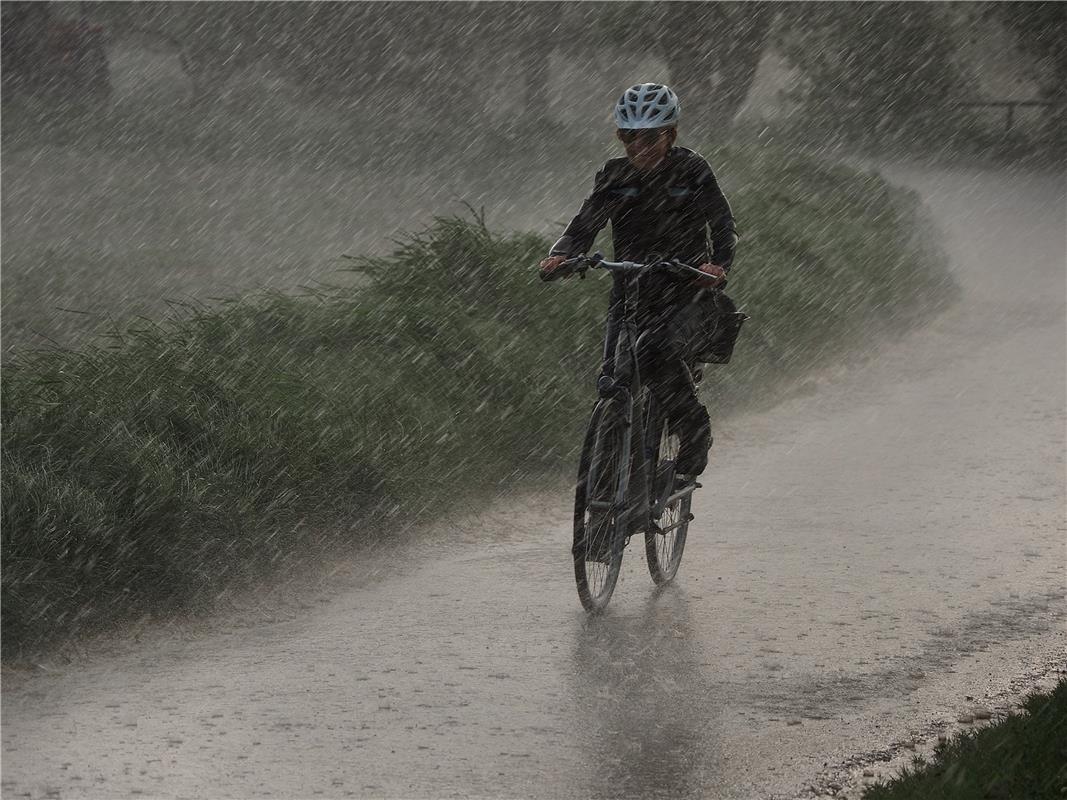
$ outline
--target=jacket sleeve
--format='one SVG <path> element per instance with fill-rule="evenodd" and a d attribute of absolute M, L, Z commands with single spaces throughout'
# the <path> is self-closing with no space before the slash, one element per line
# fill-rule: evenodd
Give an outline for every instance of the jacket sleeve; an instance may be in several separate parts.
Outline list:
<path fill-rule="evenodd" d="M 550 250 L 550 255 L 563 255 L 569 257 L 586 253 L 593 243 L 600 230 L 607 224 L 610 214 L 610 208 L 606 189 L 608 182 L 606 166 L 595 175 L 593 191 L 583 202 L 580 210 L 567 227 L 561 237 Z"/>
<path fill-rule="evenodd" d="M 738 238 L 735 222 L 730 206 L 722 192 L 710 167 L 705 162 L 697 177 L 697 194 L 696 201 L 709 228 L 713 261 L 728 271 L 731 267 Z"/>

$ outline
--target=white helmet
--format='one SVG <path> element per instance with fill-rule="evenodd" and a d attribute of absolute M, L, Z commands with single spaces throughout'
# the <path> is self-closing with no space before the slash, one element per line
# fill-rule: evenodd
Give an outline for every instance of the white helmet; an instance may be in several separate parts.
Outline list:
<path fill-rule="evenodd" d="M 668 86 L 652 83 L 641 83 L 633 86 L 626 90 L 615 105 L 614 116 L 617 127 L 621 129 L 647 129 L 663 127 L 676 126 L 680 111 L 680 105 L 676 94 Z"/>

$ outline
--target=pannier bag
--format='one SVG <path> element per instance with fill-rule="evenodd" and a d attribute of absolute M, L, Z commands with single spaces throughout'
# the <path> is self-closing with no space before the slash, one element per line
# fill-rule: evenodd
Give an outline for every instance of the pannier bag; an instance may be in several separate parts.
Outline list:
<path fill-rule="evenodd" d="M 743 322 L 749 318 L 746 314 L 738 311 L 735 303 L 722 291 L 708 293 L 701 301 L 709 306 L 704 330 L 695 343 L 693 361 L 715 364 L 725 364 L 729 362 Z"/>

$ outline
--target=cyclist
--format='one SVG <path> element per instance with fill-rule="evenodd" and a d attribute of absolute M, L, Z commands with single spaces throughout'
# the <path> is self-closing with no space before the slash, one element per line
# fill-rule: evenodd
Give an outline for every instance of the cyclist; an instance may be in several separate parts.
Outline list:
<path fill-rule="evenodd" d="M 707 161 L 693 151 L 675 145 L 680 108 L 676 94 L 664 84 L 640 83 L 627 89 L 614 107 L 616 135 L 625 148 L 626 157 L 610 159 L 596 175 L 593 190 L 539 267 L 544 274 L 553 272 L 568 258 L 586 253 L 601 229 L 611 221 L 614 258 L 642 263 L 673 259 L 697 266 L 707 277 L 694 280 L 659 271 L 642 277 L 638 302 L 638 334 L 649 331 L 637 356 L 643 378 L 667 413 L 672 432 L 679 436 L 680 444 L 676 470 L 681 482 L 690 481 L 705 470 L 712 440 L 708 411 L 696 396 L 695 384 L 685 363 L 716 311 L 713 299 L 702 289 L 723 287 L 733 261 L 737 235 L 733 214 Z M 610 297 L 605 355 L 613 354 L 615 331 L 623 310 L 625 281 L 616 275 Z"/>

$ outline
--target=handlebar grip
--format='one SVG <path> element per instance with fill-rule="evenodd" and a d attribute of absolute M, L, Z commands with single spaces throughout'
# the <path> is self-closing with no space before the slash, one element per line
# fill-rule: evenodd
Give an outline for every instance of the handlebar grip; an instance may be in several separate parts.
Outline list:
<path fill-rule="evenodd" d="M 585 261 L 585 257 L 580 256 L 566 260 L 550 272 L 542 271 L 539 272 L 541 279 L 546 282 L 564 278 L 574 273 L 578 273 L 580 277 L 584 277 L 584 272 L 587 268 Z"/>
<path fill-rule="evenodd" d="M 538 271 L 542 281 L 547 282 L 553 281 L 565 278 L 575 271 L 573 267 L 569 267 L 565 264 L 557 267 L 551 271 Z"/>

